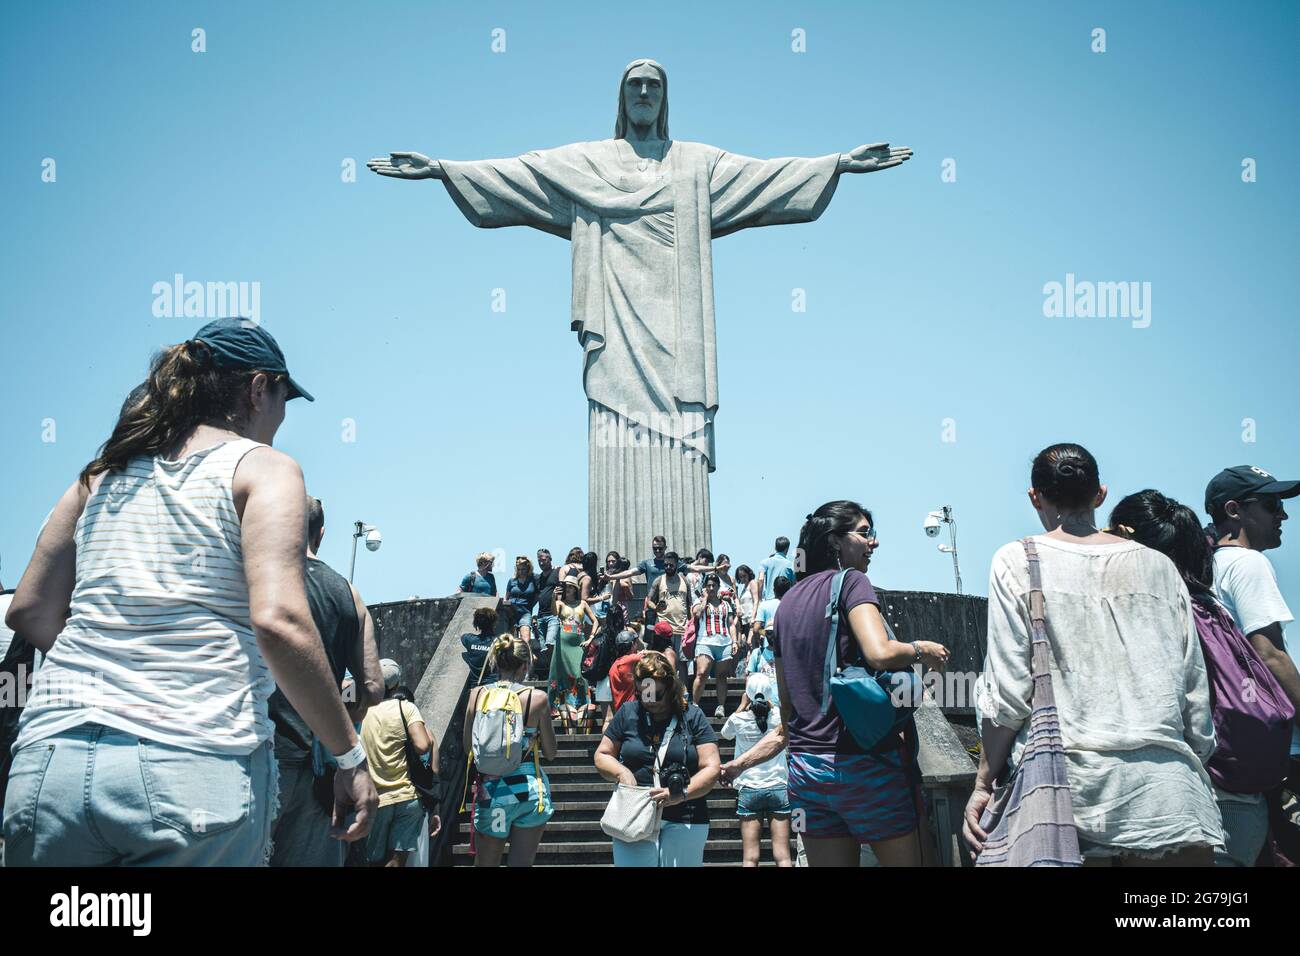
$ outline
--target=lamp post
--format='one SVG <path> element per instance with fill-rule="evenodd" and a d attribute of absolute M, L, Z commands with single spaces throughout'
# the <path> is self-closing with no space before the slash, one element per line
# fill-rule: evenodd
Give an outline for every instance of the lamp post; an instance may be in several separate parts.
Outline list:
<path fill-rule="evenodd" d="M 367 550 L 374 552 L 378 550 L 382 543 L 382 536 L 379 530 L 374 526 L 357 521 L 354 526 L 350 568 L 348 577 L 349 583 L 353 581 L 357 551 L 357 543 L 360 538 L 365 537 Z"/>
<path fill-rule="evenodd" d="M 950 532 L 950 545 L 938 544 L 938 550 L 952 555 L 957 595 L 962 593 L 962 585 L 955 534 L 955 520 L 950 506 L 945 506 L 940 510 L 929 512 L 924 523 L 924 530 L 929 537 L 938 537 L 940 524 L 947 524 Z"/>

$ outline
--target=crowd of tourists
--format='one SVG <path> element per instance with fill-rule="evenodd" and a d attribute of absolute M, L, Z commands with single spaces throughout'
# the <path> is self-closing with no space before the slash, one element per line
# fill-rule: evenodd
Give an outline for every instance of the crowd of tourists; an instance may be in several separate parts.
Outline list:
<path fill-rule="evenodd" d="M 651 789 L 658 773 L 666 794 L 656 841 L 613 839 L 615 865 L 699 865 L 708 834 L 707 794 L 716 784 L 736 786 L 745 862 L 758 863 L 763 819 L 770 821 L 776 863 L 790 866 L 790 817 L 784 756 L 744 757 L 780 720 L 772 631 L 777 609 L 797 578 L 789 540 L 781 536 L 757 573 L 746 564 L 732 569 L 730 556 L 699 548 L 688 564 L 657 535 L 650 543 L 651 556 L 632 568 L 630 560 L 613 551 L 599 565 L 598 555 L 575 546 L 558 566 L 547 548 L 536 551 L 537 564 L 520 555 L 503 590 L 495 577 L 493 555 L 484 552 L 459 585 L 462 592 L 500 598 L 506 621 L 489 605 L 474 611 L 473 632 L 462 635 L 463 655 L 476 685 L 506 690 L 490 705 L 475 693 L 466 712 L 467 751 L 477 722 L 486 741 L 497 738 L 492 719 L 497 707 L 521 708 L 527 727 L 545 729 L 540 746 L 557 733 L 602 733 L 594 764 L 606 778 L 632 788 Z M 536 745 L 525 742 L 504 775 L 476 773 L 472 780 L 476 862 L 495 866 L 501 858 L 500 841 L 509 839 L 511 864 L 530 863 L 554 809 Z M 736 741 L 736 760 L 722 765 L 717 746 L 718 734 Z M 701 708 L 712 676 L 713 717 L 726 720 L 716 731 Z M 744 683 L 739 706 L 726 714 L 731 677 Z M 504 778 L 514 788 L 504 807 L 498 795 Z M 545 680 L 546 694 L 529 688 L 528 679 Z"/>
<path fill-rule="evenodd" d="M 499 594 L 492 554 L 479 554 L 476 569 L 461 580 L 461 592 L 502 597 L 508 619 L 502 622 L 496 612 L 484 607 L 474 619 L 475 632 L 462 636 L 466 660 L 477 675 L 483 667 L 492 635 L 503 629 L 528 641 L 532 654 L 532 675 L 549 679 L 554 715 L 568 730 L 608 723 L 613 699 L 608 677 L 618 646 L 648 647 L 658 632 L 680 675 L 692 688 L 691 699 L 699 701 L 710 676 L 716 681 L 715 717 L 723 717 L 730 678 L 766 663 L 767 673 L 772 674 L 771 650 L 763 636 L 770 631 L 779 599 L 797 578 L 788 537 L 776 538 L 773 553 L 762 562 L 757 576 L 749 565 L 738 565 L 733 576 L 730 556 L 700 548 L 689 563 L 667 547 L 666 538 L 657 535 L 650 544 L 651 556 L 632 568 L 629 559 L 610 551 L 601 567 L 596 553 L 572 547 L 563 565 L 557 567 L 548 548 L 537 550 L 537 570 L 527 556 L 518 556 L 503 595 Z M 644 584 L 645 597 L 635 600 L 633 582 Z"/>
<path fill-rule="evenodd" d="M 436 740 L 397 661 L 379 658 L 374 623 L 357 589 L 317 558 L 326 521 L 295 460 L 271 447 L 290 399 L 312 397 L 292 378 L 275 339 L 254 323 L 220 319 L 155 357 L 148 378 L 125 400 L 109 439 L 54 506 L 16 590 L 1 592 L 0 667 L 30 686 L 21 704 L 0 709 L 5 865 L 342 865 L 349 846 L 371 866 L 420 865 L 443 825 L 455 825 L 460 784 L 444 782 Z M 558 566 L 547 549 L 520 558 L 501 589 L 486 553 L 459 588 L 501 600 L 474 610 L 474 630 L 460 640 L 471 675 L 460 744 L 471 759 L 466 802 L 478 865 L 531 865 L 555 807 L 544 763 L 555 759 L 561 734 L 599 734 L 591 763 L 614 788 L 601 821 L 618 866 L 701 866 L 710 836 L 710 793 L 732 787 L 746 865 L 756 865 L 765 824 L 777 865 L 793 864 L 792 835 L 807 866 L 858 865 L 864 845 L 882 866 L 931 863 L 916 727 L 917 695 L 896 692 L 947 666 L 950 651 L 939 641 L 895 639 L 867 571 L 879 544 L 871 510 L 840 499 L 809 512 L 794 547 L 782 536 L 756 570 L 703 548 L 681 555 L 656 536 L 644 561 L 572 548 Z M 979 765 L 962 832 L 976 865 L 1281 865 L 1300 860 L 1295 827 L 1300 679 L 1284 628 L 1293 620 L 1265 551 L 1280 547 L 1285 504 L 1300 488 L 1253 466 L 1228 467 L 1208 482 L 1204 526 L 1194 509 L 1150 488 L 1126 496 L 1100 521 L 1109 494 L 1091 453 L 1064 443 L 1042 450 L 1031 464 L 1029 500 L 1044 530 L 998 549 L 990 568 L 987 655 L 978 683 Z M 734 756 L 723 762 L 718 739 L 735 740 Z M 742 693 L 729 709 L 730 680 Z"/>
<path fill-rule="evenodd" d="M 1092 454 L 1078 445 L 1045 448 L 1033 461 L 1029 499 L 1046 533 L 1010 543 L 994 555 L 990 577 L 987 658 L 977 684 L 981 760 L 963 829 L 972 858 L 984 865 L 1254 865 L 1300 862 L 1296 825 L 1299 677 L 1282 629 L 1292 618 L 1264 551 L 1280 546 L 1285 499 L 1300 494 L 1300 481 L 1279 481 L 1253 465 L 1224 469 L 1206 487 L 1204 526 L 1193 509 L 1149 488 L 1121 499 L 1100 529 L 1097 515 L 1109 495 Z M 746 865 L 758 862 L 761 823 L 770 822 L 775 863 L 790 866 L 790 810 L 800 809 L 799 843 L 809 865 L 856 865 L 865 844 L 882 865 L 916 865 L 928 859 L 921 828 L 925 813 L 912 717 L 897 708 L 885 733 L 866 740 L 832 691 L 829 675 L 856 661 L 876 680 L 915 666 L 942 671 L 949 651 L 937 642 L 894 640 L 866 571 L 878 543 L 870 510 L 837 500 L 808 515 L 793 559 L 788 539 L 779 538 L 758 572 L 701 548 L 687 564 L 658 536 L 643 562 L 572 549 L 558 569 L 543 548 L 536 568 L 522 555 L 506 587 L 507 633 L 530 656 L 515 678 L 545 677 L 552 732 L 602 732 L 594 763 L 602 776 L 658 805 L 654 838 L 620 838 L 620 789 L 606 814 L 616 865 L 699 866 L 708 840 L 708 795 L 716 786 L 735 786 Z M 529 815 L 511 826 L 535 848 L 550 814 L 547 779 L 539 763 L 528 776 Z M 465 656 L 480 683 L 495 680 L 490 655 L 471 656 L 470 646 L 487 648 L 500 622 L 485 608 Z M 726 718 L 721 734 L 737 741 L 735 759 L 721 763 L 706 700 L 710 675 L 716 679 L 715 718 Z M 491 554 L 481 554 L 462 591 L 498 595 Z M 738 672 L 746 687 L 735 713 L 726 715 L 727 679 Z M 625 585 L 638 577 L 649 587 L 639 602 Z"/>

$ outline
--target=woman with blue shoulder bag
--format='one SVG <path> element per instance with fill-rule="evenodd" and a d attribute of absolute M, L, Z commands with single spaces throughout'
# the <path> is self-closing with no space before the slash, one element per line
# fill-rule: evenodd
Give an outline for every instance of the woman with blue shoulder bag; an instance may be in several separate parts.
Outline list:
<path fill-rule="evenodd" d="M 918 662 L 941 671 L 949 658 L 946 647 L 931 641 L 894 641 L 880 613 L 877 595 L 865 572 L 878 543 L 870 512 L 854 501 L 827 502 L 809 516 L 800 534 L 797 582 L 781 600 L 771 634 L 784 730 L 789 748 L 789 802 L 801 831 L 809 866 L 858 866 L 861 844 L 869 844 L 882 865 L 921 865 L 922 855 L 919 830 L 922 807 L 911 717 L 917 688 L 912 666 Z"/>

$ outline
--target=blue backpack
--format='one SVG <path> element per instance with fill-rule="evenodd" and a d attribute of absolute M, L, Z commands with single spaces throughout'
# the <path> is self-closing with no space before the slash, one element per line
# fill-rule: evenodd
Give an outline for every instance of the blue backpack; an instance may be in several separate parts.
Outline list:
<path fill-rule="evenodd" d="M 920 678 L 913 670 L 893 671 L 876 671 L 860 666 L 840 667 L 838 637 L 841 591 L 848 569 L 843 569 L 833 579 L 827 613 L 830 622 L 829 637 L 825 660 L 822 713 L 826 715 L 832 703 L 856 743 L 865 750 L 872 751 L 883 743 L 882 749 L 894 749 L 893 734 L 911 722 L 923 690 Z"/>

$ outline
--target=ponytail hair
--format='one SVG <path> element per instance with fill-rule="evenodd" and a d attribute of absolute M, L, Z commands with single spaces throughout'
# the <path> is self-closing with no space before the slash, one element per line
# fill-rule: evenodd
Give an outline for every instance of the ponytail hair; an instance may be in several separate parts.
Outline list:
<path fill-rule="evenodd" d="M 208 345 L 198 340 L 188 340 L 161 350 L 154 356 L 147 379 L 132 391 L 123 404 L 113 431 L 96 456 L 81 472 L 80 480 L 86 487 L 100 474 L 122 470 L 133 457 L 155 455 L 175 449 L 197 425 L 208 424 L 235 429 L 246 418 L 250 410 L 248 386 L 257 372 L 244 369 L 217 369 Z M 264 373 L 275 382 L 287 380 L 284 374 Z"/>
<path fill-rule="evenodd" d="M 756 724 L 762 733 L 767 733 L 770 714 L 773 706 L 770 697 L 775 691 L 774 679 L 767 675 L 760 673 L 753 673 L 746 679 L 745 693 L 750 703 L 749 709 L 754 716 Z"/>
<path fill-rule="evenodd" d="M 837 500 L 825 503 L 808 516 L 801 530 L 795 564 L 796 576 L 800 580 L 809 575 L 840 567 L 840 546 L 844 535 L 852 531 L 863 518 L 874 525 L 871 513 L 857 502 L 846 500 Z"/>
<path fill-rule="evenodd" d="M 525 667 L 531 667 L 531 652 L 527 641 L 513 634 L 502 634 L 495 639 L 489 651 L 486 665 L 489 672 L 494 671 L 499 674 L 514 673 Z"/>
<path fill-rule="evenodd" d="M 1191 508 L 1150 488 L 1127 496 L 1117 504 L 1110 514 L 1109 523 L 1112 531 L 1164 554 L 1173 562 L 1193 596 L 1203 598 L 1213 595 L 1213 550 L 1197 515 Z"/>
<path fill-rule="evenodd" d="M 1065 510 L 1090 508 L 1100 488 L 1098 462 L 1088 450 L 1074 443 L 1058 443 L 1042 450 L 1034 459 L 1031 472 L 1031 486 L 1053 504 Z"/>

